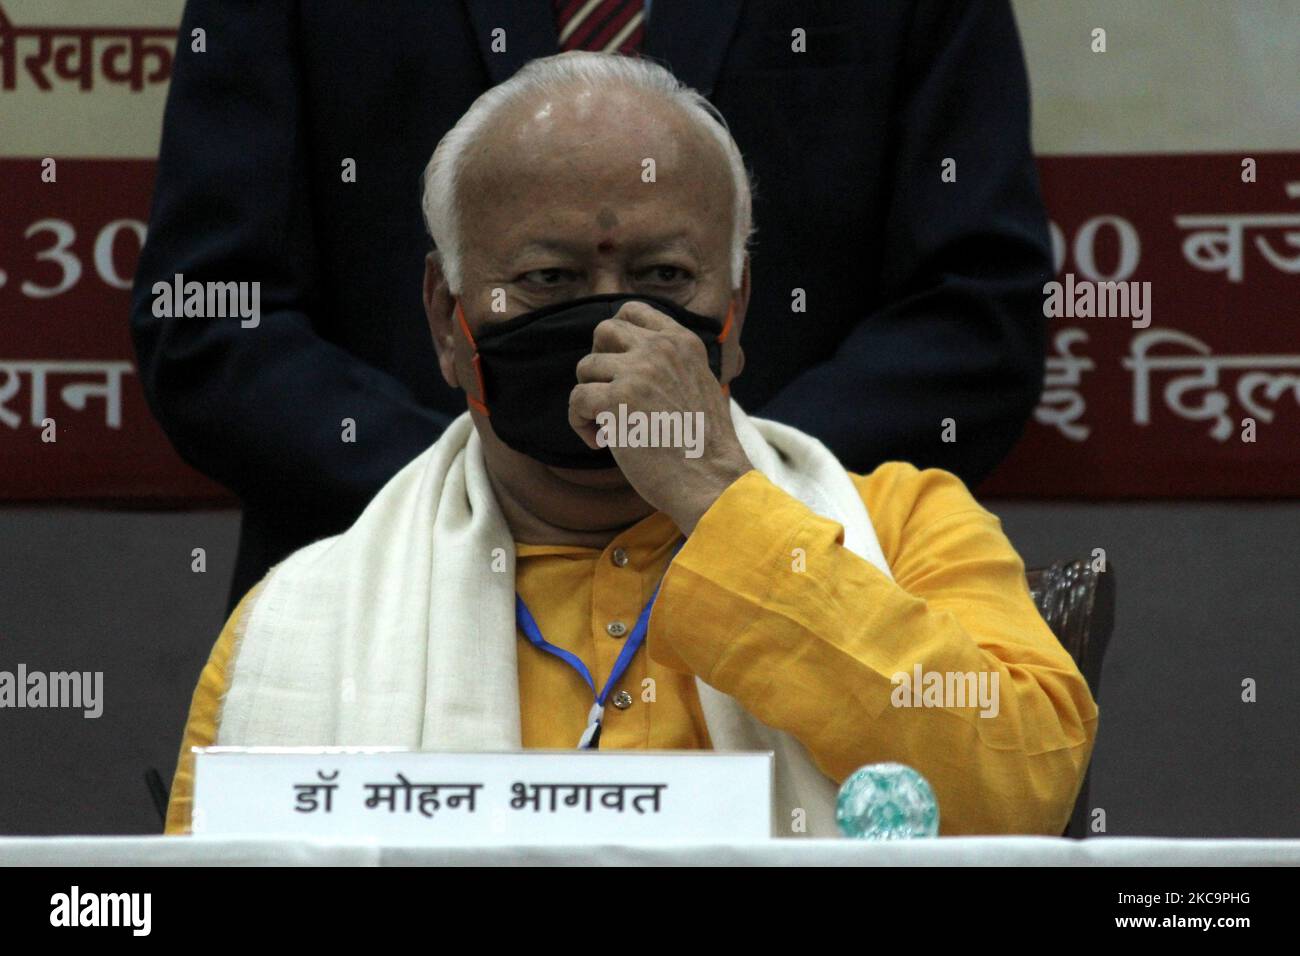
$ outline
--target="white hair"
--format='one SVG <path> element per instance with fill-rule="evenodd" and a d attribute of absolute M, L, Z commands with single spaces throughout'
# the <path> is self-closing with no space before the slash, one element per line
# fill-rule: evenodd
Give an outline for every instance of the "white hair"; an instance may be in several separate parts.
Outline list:
<path fill-rule="evenodd" d="M 616 84 L 659 97 L 680 107 L 687 118 L 715 139 L 721 147 L 729 165 L 734 192 L 731 280 L 733 290 L 741 286 L 745 253 L 752 231 L 752 199 L 750 179 L 740 152 L 721 114 L 702 94 L 682 83 L 665 68 L 649 60 L 598 52 L 568 52 L 530 61 L 509 79 L 481 94 L 438 144 L 424 172 L 422 206 L 426 225 L 440 256 L 443 271 L 453 295 L 460 293 L 463 240 L 458 195 L 469 148 L 502 108 L 529 95 L 575 87 L 602 88 Z"/>

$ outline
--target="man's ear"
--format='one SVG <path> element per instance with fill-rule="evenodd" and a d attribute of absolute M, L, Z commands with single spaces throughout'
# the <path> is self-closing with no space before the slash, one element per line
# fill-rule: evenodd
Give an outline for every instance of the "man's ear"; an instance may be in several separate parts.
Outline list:
<path fill-rule="evenodd" d="M 456 302 L 450 290 L 443 271 L 439 253 L 435 250 L 426 255 L 422 297 L 428 323 L 437 355 L 441 374 L 451 388 L 460 388 L 456 371 L 454 333 L 454 311 Z"/>
<path fill-rule="evenodd" d="M 723 384 L 728 384 L 741 374 L 745 362 L 743 349 L 741 343 L 741 334 L 751 291 L 750 260 L 747 252 L 744 259 L 741 283 L 740 287 L 733 291 L 733 302 L 732 331 L 723 347 L 722 380 Z"/>

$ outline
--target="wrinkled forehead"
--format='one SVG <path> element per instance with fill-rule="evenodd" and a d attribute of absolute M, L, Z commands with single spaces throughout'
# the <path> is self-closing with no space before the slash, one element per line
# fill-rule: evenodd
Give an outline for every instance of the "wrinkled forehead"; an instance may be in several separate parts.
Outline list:
<path fill-rule="evenodd" d="M 533 92 L 499 109 L 467 152 L 459 190 L 465 222 L 471 227 L 484 216 L 499 215 L 516 220 L 545 216 L 548 209 L 570 209 L 593 206 L 616 211 L 649 204 L 676 208 L 678 215 L 729 219 L 733 186 L 726 157 L 721 145 L 677 104 L 641 91 L 618 87 L 597 90 L 589 87 L 572 86 Z"/>

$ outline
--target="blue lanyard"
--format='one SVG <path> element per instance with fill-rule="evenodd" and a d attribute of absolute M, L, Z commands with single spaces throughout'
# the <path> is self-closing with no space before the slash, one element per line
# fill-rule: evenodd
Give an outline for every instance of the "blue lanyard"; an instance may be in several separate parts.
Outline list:
<path fill-rule="evenodd" d="M 534 618 L 521 597 L 516 595 L 516 622 L 530 643 L 542 650 L 562 660 L 579 673 L 592 691 L 595 702 L 588 715 L 588 724 L 578 744 L 578 749 L 593 749 L 598 746 L 600 729 L 608 696 L 622 677 L 645 640 L 652 611 L 662 583 L 662 578 L 643 610 L 616 660 L 605 686 L 598 692 L 590 671 L 578 656 L 545 640 Z M 669 564 L 685 542 L 681 540 L 677 543 L 669 560 Z"/>

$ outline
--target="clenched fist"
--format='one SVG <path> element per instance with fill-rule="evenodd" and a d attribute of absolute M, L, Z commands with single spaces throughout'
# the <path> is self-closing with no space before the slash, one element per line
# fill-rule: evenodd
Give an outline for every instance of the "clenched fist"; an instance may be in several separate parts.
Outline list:
<path fill-rule="evenodd" d="M 675 436 L 690 436 L 693 447 L 620 444 L 617 426 L 606 428 L 610 450 L 627 480 L 646 502 L 670 516 L 683 532 L 689 535 L 704 512 L 737 479 L 753 468 L 733 428 L 729 401 L 709 365 L 707 351 L 699 337 L 645 302 L 628 302 L 613 317 L 596 326 L 592 352 L 577 363 L 577 384 L 570 395 L 569 423 L 591 448 L 600 447 L 601 424 L 644 413 L 646 422 L 660 423 L 677 419 L 683 428 L 670 432 Z M 655 418 L 652 413 L 669 413 L 668 417 Z"/>

